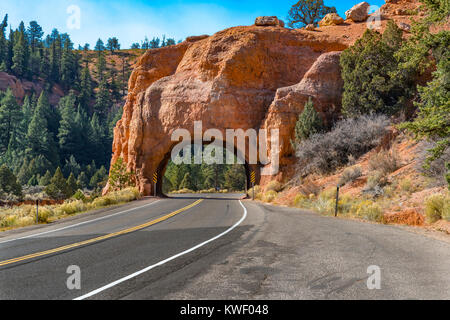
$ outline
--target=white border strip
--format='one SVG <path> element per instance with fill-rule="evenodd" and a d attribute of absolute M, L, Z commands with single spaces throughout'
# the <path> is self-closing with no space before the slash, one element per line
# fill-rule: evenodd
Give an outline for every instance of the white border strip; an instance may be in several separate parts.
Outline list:
<path fill-rule="evenodd" d="M 90 297 L 108 289 L 128 280 L 138 276 L 156 267 L 160 266 L 177 258 L 184 255 L 189 253 L 225 235 L 234 229 L 239 225 L 246 219 L 247 215 L 247 210 L 240 200 L 238 200 L 240 204 L 244 210 L 244 214 L 240 220 L 228 229 L 220 234 L 187 250 L 186 250 L 166 259 L 159 262 L 153 265 L 147 267 L 134 273 L 122 278 L 102 287 L 74 299 L 72 300 L 82 300 Z"/>
<path fill-rule="evenodd" d="M 150 206 L 162 200 L 157 200 L 147 204 L 143 205 L 143 206 L 132 208 L 112 214 L 101 217 L 91 220 L 86 221 L 60 228 L 43 232 L 29 235 L 17 238 L 7 240 L 0 242 L 0 244 L 11 242 L 18 240 L 30 238 L 35 237 L 42 235 L 60 231 L 63 230 L 76 227 L 82 225 L 102 220 L 110 218 L 117 215 L 144 208 L 145 207 Z"/>

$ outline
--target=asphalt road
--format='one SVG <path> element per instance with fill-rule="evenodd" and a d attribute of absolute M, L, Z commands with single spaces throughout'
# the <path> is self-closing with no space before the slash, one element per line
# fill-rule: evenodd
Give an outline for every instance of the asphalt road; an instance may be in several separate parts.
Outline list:
<path fill-rule="evenodd" d="M 450 243 L 425 236 L 404 228 L 374 224 L 322 216 L 296 209 L 269 206 L 247 200 L 239 201 L 240 195 L 205 195 L 186 195 L 160 200 L 146 199 L 96 213 L 83 215 L 53 224 L 0 234 L 0 299 L 423 299 L 450 299 Z M 66 273 L 70 265 L 79 267 L 81 289 L 69 289 L 66 282 L 73 274 Z M 367 284 L 370 266 L 378 267 L 380 289 L 369 289 Z"/>

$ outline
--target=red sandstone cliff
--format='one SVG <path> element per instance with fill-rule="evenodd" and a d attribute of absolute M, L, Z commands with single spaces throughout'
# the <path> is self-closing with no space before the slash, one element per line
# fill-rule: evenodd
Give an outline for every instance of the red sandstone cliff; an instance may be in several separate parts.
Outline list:
<path fill-rule="evenodd" d="M 341 25 L 323 27 L 314 31 L 286 29 L 280 26 L 243 26 L 227 29 L 210 36 L 192 37 L 178 45 L 147 51 L 140 59 L 129 80 L 129 91 L 122 119 L 117 123 L 114 133 L 113 154 L 112 163 L 122 156 L 129 169 L 136 172 L 137 183 L 141 193 L 148 194 L 152 193 L 151 176 L 155 172 L 162 176 L 171 150 L 176 143 L 171 141 L 171 134 L 175 129 L 182 128 L 193 131 L 193 121 L 203 120 L 203 129 L 216 128 L 224 132 L 225 129 L 276 128 L 280 130 L 281 150 L 280 155 L 281 171 L 276 178 L 281 180 L 290 174 L 293 159 L 290 144 L 296 119 L 303 108 L 304 103 L 310 95 L 315 100 L 315 106 L 327 120 L 339 111 L 342 87 L 339 65 L 339 53 L 359 38 L 368 26 L 365 22 L 356 23 L 348 21 Z M 409 16 L 389 16 L 400 22 L 409 21 Z M 383 29 L 388 21 L 385 16 L 381 22 Z M 399 5 L 394 3 L 388 5 L 390 10 Z"/>

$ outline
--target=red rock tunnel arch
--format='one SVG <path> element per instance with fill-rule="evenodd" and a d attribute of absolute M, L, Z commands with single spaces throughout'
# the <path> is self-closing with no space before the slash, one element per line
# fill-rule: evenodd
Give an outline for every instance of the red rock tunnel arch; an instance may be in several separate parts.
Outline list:
<path fill-rule="evenodd" d="M 227 129 L 279 130 L 280 140 L 280 173 L 273 176 L 260 176 L 260 168 L 253 168 L 257 175 L 255 183 L 263 185 L 271 180 L 286 181 L 292 177 L 295 165 L 295 156 L 291 145 L 296 121 L 308 98 L 312 97 L 316 110 L 326 120 L 339 113 L 341 101 L 342 85 L 339 62 L 339 51 L 346 49 L 348 45 L 342 37 L 323 36 L 302 30 L 293 30 L 280 27 L 267 27 L 251 26 L 226 29 L 213 35 L 190 38 L 180 44 L 147 51 L 138 61 L 129 79 L 129 91 L 121 119 L 115 125 L 112 164 L 121 156 L 129 169 L 136 173 L 136 184 L 142 194 L 152 195 L 152 176 L 154 172 L 163 173 L 167 155 L 176 143 L 170 140 L 172 132 L 180 127 L 191 131 L 194 121 L 201 120 L 205 129 L 216 128 L 223 132 Z M 104 194 L 111 189 L 107 184 Z"/>

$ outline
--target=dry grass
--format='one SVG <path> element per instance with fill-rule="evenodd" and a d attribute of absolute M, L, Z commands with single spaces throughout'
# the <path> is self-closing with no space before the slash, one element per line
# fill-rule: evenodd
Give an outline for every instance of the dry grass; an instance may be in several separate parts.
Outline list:
<path fill-rule="evenodd" d="M 372 171 L 378 171 L 382 173 L 382 174 L 386 176 L 393 172 L 397 170 L 401 167 L 401 161 L 397 153 L 393 151 L 380 151 L 371 157 L 369 161 L 369 169 Z"/>
<path fill-rule="evenodd" d="M 282 184 L 280 182 L 273 180 L 275 181 L 270 181 L 265 187 L 265 192 L 271 191 L 280 192 L 282 189 Z"/>
<path fill-rule="evenodd" d="M 46 223 L 68 216 L 91 210 L 97 209 L 111 205 L 123 203 L 138 199 L 140 195 L 139 191 L 135 188 L 129 188 L 118 191 L 112 192 L 102 197 L 95 198 L 91 202 L 80 200 L 72 199 L 66 200 L 62 205 L 39 206 L 39 223 Z M 23 205 L 8 209 L 0 210 L 0 228 L 7 229 L 35 224 L 36 222 L 36 207 L 33 205 Z"/>
<path fill-rule="evenodd" d="M 348 183 L 353 181 L 362 176 L 362 170 L 360 166 L 356 166 L 354 167 L 350 167 L 345 169 L 341 175 L 338 182 L 340 186 L 343 186 Z"/>
<path fill-rule="evenodd" d="M 267 191 L 263 194 L 262 199 L 265 203 L 266 202 L 270 203 L 274 201 L 278 194 L 277 192 L 273 190 L 268 190 L 270 191 Z"/>
<path fill-rule="evenodd" d="M 255 185 L 254 188 L 251 188 L 247 191 L 247 194 L 249 197 L 253 197 L 253 189 L 254 189 L 255 199 L 261 200 L 263 196 L 262 190 L 260 186 L 259 185 Z"/>
<path fill-rule="evenodd" d="M 450 194 L 448 193 L 444 195 L 442 194 L 436 194 L 431 196 L 426 199 L 425 204 L 425 215 L 429 223 L 433 223 L 441 219 L 446 219 L 444 220 L 450 221 Z"/>

